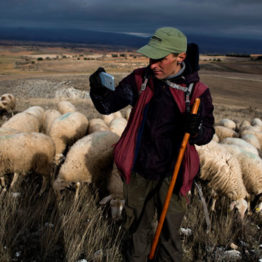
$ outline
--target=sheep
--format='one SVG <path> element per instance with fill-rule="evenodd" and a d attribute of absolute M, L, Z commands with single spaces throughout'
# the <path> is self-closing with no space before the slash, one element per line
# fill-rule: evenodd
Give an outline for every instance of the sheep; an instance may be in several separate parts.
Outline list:
<path fill-rule="evenodd" d="M 249 195 L 245 187 L 241 174 L 241 170 L 240 165 L 236 158 L 225 149 L 219 144 L 212 140 L 209 144 L 202 146 L 196 146 L 200 159 L 200 179 L 209 181 L 208 184 L 212 189 L 212 192 L 215 193 L 214 196 L 222 194 L 224 195 L 233 201 L 230 206 L 230 208 L 236 207 L 238 210 L 242 219 L 244 218 L 244 215 L 247 209 L 247 203 L 246 199 Z M 216 199 L 213 199 L 212 210 L 215 210 L 215 205 Z"/>
<path fill-rule="evenodd" d="M 70 146 L 71 145 L 78 139 L 86 135 L 88 126 L 88 120 L 85 115 L 79 112 L 69 112 L 63 115 L 62 115 L 54 120 L 47 133 L 53 140 L 55 144 L 56 151 L 55 162 L 58 165 L 63 158 L 63 154 L 66 148 L 66 146 Z"/>
<path fill-rule="evenodd" d="M 0 127 L 0 136 L 4 136 L 14 134 L 20 133 L 20 131 L 10 128 Z"/>
<path fill-rule="evenodd" d="M 4 128 L 8 128 L 17 130 L 21 132 L 39 132 L 41 125 L 40 120 L 34 115 L 28 112 L 22 112 L 17 114 L 16 114 L 7 121 L 1 126 Z"/>
<path fill-rule="evenodd" d="M 227 119 L 222 119 L 216 124 L 219 126 L 223 126 L 233 130 L 237 129 L 236 128 L 236 124 L 233 120 Z"/>
<path fill-rule="evenodd" d="M 94 118 L 89 121 L 88 133 L 90 134 L 98 131 L 104 131 L 109 130 L 109 129 L 108 125 L 104 122 L 105 121 L 99 118 Z"/>
<path fill-rule="evenodd" d="M 247 142 L 252 145 L 257 149 L 261 149 L 261 145 L 260 142 L 255 134 L 251 134 L 247 133 L 241 136 L 241 138 Z"/>
<path fill-rule="evenodd" d="M 45 111 L 41 106 L 32 106 L 23 111 L 24 112 L 29 113 L 35 116 L 36 118 L 37 116 L 37 118 L 42 125 L 43 117 L 43 115 Z"/>
<path fill-rule="evenodd" d="M 109 193 L 109 195 L 103 198 L 99 203 L 100 205 L 104 205 L 109 202 L 110 204 L 111 211 L 111 215 L 114 220 L 118 220 L 121 218 L 121 214 L 125 203 L 123 189 L 123 181 L 120 174 L 118 169 L 115 163 L 114 163 L 112 172 L 110 175 L 109 180 L 107 184 L 107 189 Z"/>
<path fill-rule="evenodd" d="M 251 153 L 247 151 L 245 151 L 245 149 L 235 145 L 231 145 L 225 144 L 222 146 L 229 152 L 237 159 L 239 163 L 241 168 L 241 172 L 244 183 L 245 186 L 249 195 L 259 196 L 262 192 L 262 159 L 256 154 Z M 250 199 L 248 199 L 249 201 L 248 206 L 250 210 Z"/>
<path fill-rule="evenodd" d="M 262 127 L 262 120 L 259 118 L 255 118 L 251 121 L 251 125 L 253 126 L 257 126 Z"/>
<path fill-rule="evenodd" d="M 242 138 L 246 136 L 247 137 L 246 135 L 252 135 L 256 137 L 259 142 L 259 147 L 256 148 L 261 149 L 262 149 L 262 125 L 261 127 L 256 125 L 257 126 L 252 126 L 246 127 L 240 130 L 240 137 L 242 137 Z M 255 140 L 254 138 L 253 140 Z"/>
<path fill-rule="evenodd" d="M 125 118 L 121 117 L 122 118 L 116 118 L 112 120 L 109 126 L 110 130 L 115 133 L 120 137 L 122 134 L 127 124 L 127 120 Z"/>
<path fill-rule="evenodd" d="M 48 132 L 49 134 L 49 130 L 52 124 L 55 119 L 61 116 L 61 113 L 58 111 L 54 109 L 49 109 L 45 111 L 43 117 L 43 132 L 47 134 Z"/>
<path fill-rule="evenodd" d="M 242 152 L 236 155 L 236 157 L 239 161 L 241 168 L 243 178 L 247 191 L 251 194 L 258 195 L 262 194 L 262 159 L 258 156 L 255 154 L 250 153 L 245 151 Z"/>
<path fill-rule="evenodd" d="M 260 196 L 259 201 L 260 202 L 256 205 L 255 209 L 255 212 L 261 215 L 262 217 L 262 196 Z"/>
<path fill-rule="evenodd" d="M 10 93 L 5 93 L 7 94 L 3 94 L 0 98 L 0 112 L 2 111 L 7 112 L 11 111 L 11 112 L 13 116 L 13 112 L 16 106 L 16 99 L 14 95 Z"/>
<path fill-rule="evenodd" d="M 240 130 L 244 128 L 244 127 L 251 126 L 251 124 L 248 120 L 244 120 L 242 121 L 238 124 L 237 129 Z"/>
<path fill-rule="evenodd" d="M 238 137 L 238 133 L 233 130 L 229 128 L 222 126 L 215 126 L 215 132 L 217 135 L 219 139 L 219 141 L 220 141 L 227 137 Z"/>
<path fill-rule="evenodd" d="M 104 121 L 108 126 L 112 120 L 116 118 L 120 118 L 122 117 L 122 113 L 119 111 L 112 113 L 108 115 L 103 115 L 103 117 L 102 117 Z"/>
<path fill-rule="evenodd" d="M 128 120 L 130 116 L 132 109 L 132 107 L 128 107 L 126 111 L 125 118 Z"/>
<path fill-rule="evenodd" d="M 26 175 L 30 171 L 34 171 L 42 176 L 43 179 L 42 186 L 40 190 L 40 195 L 46 190 L 47 182 L 51 176 L 53 164 L 53 160 L 55 153 L 55 146 L 51 138 L 45 134 L 37 133 L 24 133 L 12 134 L 4 136 L 0 136 L 0 175 L 4 188 L 5 186 L 4 179 L 4 175 L 10 173 L 14 173 L 14 175 L 10 186 L 11 190 L 18 178 L 19 174 Z"/>
<path fill-rule="evenodd" d="M 112 214 L 116 219 L 117 215 L 116 206 L 118 206 L 118 209 L 122 209 L 123 205 L 122 186 L 122 181 L 116 167 L 114 167 L 112 172 L 113 158 L 113 149 L 112 145 L 118 141 L 119 137 L 111 131 L 98 131 L 83 137 L 73 144 L 68 153 L 65 160 L 60 169 L 57 177 L 53 184 L 54 190 L 60 198 L 60 191 L 72 183 L 77 183 L 77 188 L 75 196 L 76 200 L 78 197 L 80 183 L 94 183 L 99 188 L 104 187 L 100 184 L 105 184 L 106 187 L 110 194 L 110 195 L 101 200 L 100 204 L 104 204 L 109 201 L 112 206 Z"/>
<path fill-rule="evenodd" d="M 231 144 L 241 147 L 242 150 L 258 155 L 258 151 L 255 147 L 244 140 L 240 138 L 226 138 L 221 141 L 221 144 Z"/>
<path fill-rule="evenodd" d="M 62 114 L 68 113 L 71 112 L 75 112 L 77 111 L 75 107 L 71 102 L 67 101 L 60 101 L 58 104 L 58 111 Z"/>

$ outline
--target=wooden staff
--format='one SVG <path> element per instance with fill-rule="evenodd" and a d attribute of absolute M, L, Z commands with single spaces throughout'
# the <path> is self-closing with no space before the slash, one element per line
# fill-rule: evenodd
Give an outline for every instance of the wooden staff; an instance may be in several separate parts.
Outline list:
<path fill-rule="evenodd" d="M 161 215 L 158 224 L 154 237 L 149 256 L 149 258 L 151 261 L 154 257 L 155 252 L 159 239 L 160 234 L 162 230 L 163 225 L 167 211 L 173 191 L 176 181 L 177 177 L 183 158 L 186 147 L 187 144 L 190 137 L 190 134 L 186 132 L 184 135 L 180 148 L 180 150 L 178 156 L 173 173 L 172 179 L 170 183 Z M 197 114 L 198 108 L 199 108 L 200 100 L 199 98 L 196 98 L 191 112 L 193 114 Z"/>

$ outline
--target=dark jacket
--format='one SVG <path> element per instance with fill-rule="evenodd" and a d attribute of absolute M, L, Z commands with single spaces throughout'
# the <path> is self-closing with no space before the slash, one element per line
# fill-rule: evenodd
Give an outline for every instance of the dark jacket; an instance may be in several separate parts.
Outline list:
<path fill-rule="evenodd" d="M 183 117 L 185 109 L 185 98 L 183 92 L 166 86 L 162 101 L 157 101 L 159 97 L 157 93 L 165 84 L 151 76 L 146 89 L 140 96 L 139 92 L 146 70 L 147 69 L 138 69 L 122 80 L 116 88 L 115 92 L 107 90 L 97 92 L 96 90 L 91 88 L 90 94 L 95 106 L 100 113 L 107 114 L 117 111 L 128 105 L 132 105 L 133 107 L 127 126 L 115 148 L 114 154 L 116 164 L 128 184 L 131 173 L 134 169 L 149 179 L 157 179 L 167 175 L 171 175 L 182 139 L 184 131 Z M 214 123 L 212 99 L 208 88 L 200 82 L 197 73 L 186 74 L 177 78 L 171 80 L 181 85 L 186 86 L 191 82 L 195 82 L 195 87 L 192 93 L 191 105 L 196 97 L 200 97 L 201 103 L 199 112 L 202 119 L 202 127 L 198 136 L 190 140 L 190 144 L 195 143 L 199 145 L 208 143 L 212 138 L 214 131 L 213 125 Z M 180 192 L 184 195 L 190 190 L 193 180 L 199 169 L 199 160 L 194 146 L 188 145 L 185 155 L 181 170 L 181 185 Z M 157 109 L 159 114 L 163 113 L 163 117 L 154 117 L 151 112 L 157 112 Z M 166 124 L 163 121 L 164 116 L 168 116 L 166 120 L 170 122 Z M 160 106 L 163 101 L 169 105 L 166 107 Z M 158 139 L 165 136 L 172 140 Z M 160 130 L 159 126 L 163 126 L 165 130 Z M 174 118 L 174 125 L 169 125 Z M 148 163 L 143 164 L 145 157 Z M 161 157 L 164 155 L 170 156 L 169 158 Z M 155 155 L 160 157 L 154 161 Z M 174 131 L 174 139 L 171 137 Z"/>

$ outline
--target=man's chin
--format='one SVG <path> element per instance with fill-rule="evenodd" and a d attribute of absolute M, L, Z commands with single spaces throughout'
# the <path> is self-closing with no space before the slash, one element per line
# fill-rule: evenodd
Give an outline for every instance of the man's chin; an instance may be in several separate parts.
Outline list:
<path fill-rule="evenodd" d="M 156 73 L 154 72 L 155 79 L 156 78 L 160 80 L 164 79 L 166 77 L 162 76 L 164 75 L 160 73 Z"/>

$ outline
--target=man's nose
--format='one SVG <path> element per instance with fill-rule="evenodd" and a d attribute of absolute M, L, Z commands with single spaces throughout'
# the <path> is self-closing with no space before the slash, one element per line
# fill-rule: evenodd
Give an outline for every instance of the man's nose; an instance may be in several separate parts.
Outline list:
<path fill-rule="evenodd" d="M 150 62 L 150 66 L 151 70 L 152 70 L 158 67 L 158 62 L 152 62 L 151 64 Z"/>

